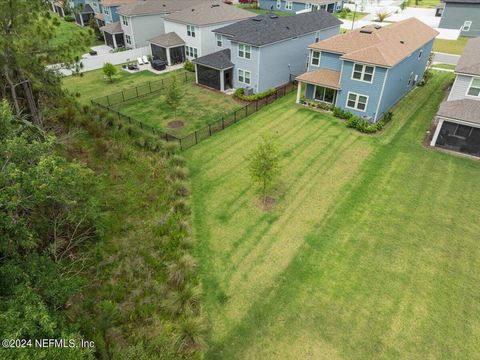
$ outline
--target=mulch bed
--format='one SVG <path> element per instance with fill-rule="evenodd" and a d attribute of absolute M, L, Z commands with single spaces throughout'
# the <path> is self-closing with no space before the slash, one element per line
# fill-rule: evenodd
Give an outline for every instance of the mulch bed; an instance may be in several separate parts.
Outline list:
<path fill-rule="evenodd" d="M 184 122 L 180 120 L 173 120 L 175 121 L 171 121 L 166 125 L 170 128 L 174 129 L 184 127 Z"/>

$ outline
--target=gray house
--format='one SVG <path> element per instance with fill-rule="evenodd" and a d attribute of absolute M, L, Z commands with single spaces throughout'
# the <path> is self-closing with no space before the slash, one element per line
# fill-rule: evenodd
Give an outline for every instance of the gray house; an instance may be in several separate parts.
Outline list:
<path fill-rule="evenodd" d="M 325 10 L 332 13 L 339 11 L 343 8 L 343 0 L 275 0 L 259 0 L 258 3 L 259 8 L 266 10 L 275 10 L 284 12 L 289 13 L 296 13 L 300 11 L 306 11 Z"/>
<path fill-rule="evenodd" d="M 470 39 L 466 46 L 464 52 L 457 65 L 455 70 L 456 78 L 447 100 L 441 104 L 435 120 L 436 128 L 432 139 L 430 145 L 479 157 L 480 155 L 480 38 Z"/>
<path fill-rule="evenodd" d="M 472 37 L 480 36 L 480 0 L 445 0 L 445 4 L 439 26 L 440 28 L 451 29 L 460 29 L 461 31 L 460 35 Z"/>
<path fill-rule="evenodd" d="M 320 10 L 286 17 L 279 17 L 273 14 L 261 15 L 220 28 L 213 31 L 216 35 L 216 44 L 220 51 L 198 58 L 193 61 L 196 67 L 197 83 L 222 91 L 232 88 L 248 88 L 257 93 L 286 84 L 305 71 L 307 66 L 308 52 L 307 48 L 309 44 L 325 39 L 338 34 L 341 22 L 335 17 L 325 11 Z"/>

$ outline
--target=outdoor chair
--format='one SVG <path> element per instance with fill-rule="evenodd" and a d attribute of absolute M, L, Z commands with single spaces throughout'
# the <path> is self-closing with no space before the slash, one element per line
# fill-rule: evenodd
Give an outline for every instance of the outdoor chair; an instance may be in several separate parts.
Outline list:
<path fill-rule="evenodd" d="M 143 65 L 144 63 L 141 57 L 137 58 L 138 65 Z"/>
<path fill-rule="evenodd" d="M 149 62 L 148 58 L 145 54 L 142 58 L 142 59 L 144 63 L 144 64 L 148 64 Z"/>

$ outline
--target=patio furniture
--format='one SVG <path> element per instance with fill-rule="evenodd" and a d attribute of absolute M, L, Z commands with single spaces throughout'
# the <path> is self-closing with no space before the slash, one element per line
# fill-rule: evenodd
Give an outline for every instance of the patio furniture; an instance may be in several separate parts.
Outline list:
<path fill-rule="evenodd" d="M 167 63 L 165 61 L 161 60 L 152 60 L 151 64 L 152 68 L 156 70 L 161 71 L 165 70 L 166 68 Z"/>
<path fill-rule="evenodd" d="M 142 59 L 144 63 L 144 64 L 148 64 L 149 62 L 148 58 L 145 54 L 142 58 Z"/>
<path fill-rule="evenodd" d="M 138 58 L 137 59 L 138 65 L 143 65 L 144 63 L 142 58 L 140 57 Z"/>

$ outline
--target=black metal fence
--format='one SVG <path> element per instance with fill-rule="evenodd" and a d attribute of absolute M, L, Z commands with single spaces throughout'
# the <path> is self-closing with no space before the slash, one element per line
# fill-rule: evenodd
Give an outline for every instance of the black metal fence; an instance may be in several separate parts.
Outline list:
<path fill-rule="evenodd" d="M 151 87 L 151 84 L 143 84 L 136 87 L 136 89 L 143 89 L 139 91 L 137 90 L 132 94 L 131 89 L 123 91 L 121 93 L 110 95 L 100 99 L 92 100 L 92 104 L 100 107 L 115 114 L 118 119 L 137 126 L 156 135 L 169 142 L 173 141 L 177 142 L 182 150 L 187 149 L 197 144 L 201 141 L 249 116 L 269 104 L 295 90 L 296 84 L 292 82 L 277 88 L 275 92 L 265 98 L 247 103 L 244 107 L 238 109 L 227 115 L 223 115 L 216 121 L 183 137 L 179 137 L 159 130 L 142 122 L 124 114 L 111 107 L 124 102 L 163 89 L 167 82 L 160 81 L 161 87 Z M 146 85 L 150 92 L 144 92 Z M 185 82 L 189 81 L 185 72 Z M 155 88 L 158 90 L 149 90 Z"/>

